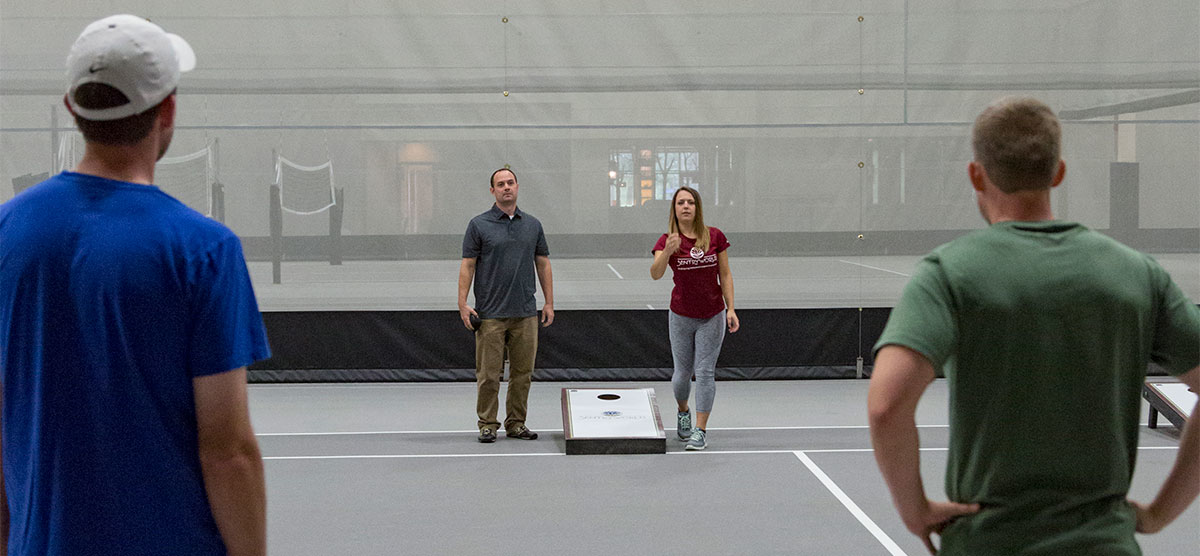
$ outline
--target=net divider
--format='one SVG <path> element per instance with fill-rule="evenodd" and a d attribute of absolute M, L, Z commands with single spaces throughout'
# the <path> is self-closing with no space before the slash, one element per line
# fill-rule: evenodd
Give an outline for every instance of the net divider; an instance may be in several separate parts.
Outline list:
<path fill-rule="evenodd" d="M 212 217 L 214 212 L 212 193 L 213 184 L 216 180 L 211 142 L 202 149 L 190 154 L 172 157 L 164 157 L 156 163 L 157 167 L 181 165 L 203 158 L 205 159 L 205 173 L 203 185 L 204 197 L 204 203 L 206 207 L 205 216 Z M 159 182 L 158 187 L 162 188 L 163 184 Z M 156 176 L 156 182 L 160 181 Z"/>
<path fill-rule="evenodd" d="M 164 157 L 158 161 L 157 165 L 166 165 L 186 163 L 202 157 L 209 157 L 208 164 L 211 168 L 211 149 L 207 146 L 199 151 L 190 154 L 173 157 Z"/>
<path fill-rule="evenodd" d="M 281 155 L 277 155 L 276 174 L 276 182 L 279 186 L 280 203 L 282 210 L 292 214 L 301 215 L 311 215 L 325 211 L 336 205 L 336 197 L 331 160 L 316 166 L 305 166 L 297 164 L 285 158 Z M 289 208 L 284 200 L 285 185 L 282 179 L 283 175 L 283 168 L 285 164 L 291 168 L 303 172 L 314 173 L 324 170 L 328 176 L 329 186 L 329 203 L 321 208 L 309 211 L 299 211 Z"/>

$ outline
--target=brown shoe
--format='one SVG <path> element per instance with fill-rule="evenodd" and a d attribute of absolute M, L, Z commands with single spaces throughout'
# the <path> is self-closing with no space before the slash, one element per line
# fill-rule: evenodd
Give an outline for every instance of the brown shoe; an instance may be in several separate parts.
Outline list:
<path fill-rule="evenodd" d="M 496 431 L 488 428 L 480 429 L 479 438 L 479 442 L 484 443 L 491 443 L 495 442 L 497 438 Z"/>
<path fill-rule="evenodd" d="M 523 425 L 521 425 L 514 429 L 506 431 L 506 436 L 525 440 L 534 440 L 538 438 L 537 433 L 533 432 Z"/>

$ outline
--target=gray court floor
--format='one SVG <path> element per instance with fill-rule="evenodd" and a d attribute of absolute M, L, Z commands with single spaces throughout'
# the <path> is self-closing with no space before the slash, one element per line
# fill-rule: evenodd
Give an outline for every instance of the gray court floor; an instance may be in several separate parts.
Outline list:
<path fill-rule="evenodd" d="M 266 461 L 270 552 L 285 555 L 664 554 L 924 555 L 924 545 L 903 528 L 875 466 L 866 425 L 866 380 L 720 382 L 709 429 L 709 449 L 687 453 L 672 436 L 674 423 L 668 421 L 668 454 L 648 455 L 564 456 L 560 394 L 562 387 L 654 387 L 662 415 L 675 415 L 669 383 L 535 383 L 530 396 L 529 426 L 542 435 L 536 442 L 502 438 L 488 446 L 475 441 L 474 383 L 295 385 L 251 385 L 251 412 Z M 918 409 L 924 482 L 931 496 L 941 496 L 947 432 L 945 382 L 938 380 L 930 388 Z M 1154 430 L 1143 428 L 1131 498 L 1150 500 L 1177 454 L 1178 431 L 1168 425 Z M 1147 555 L 1193 554 L 1200 541 L 1200 509 L 1195 504 L 1177 522 L 1158 535 L 1138 537 Z"/>
<path fill-rule="evenodd" d="M 272 284 L 270 262 L 251 262 L 250 270 L 261 308 L 266 311 L 334 310 L 455 310 L 459 260 L 429 261 L 348 261 L 338 267 L 319 262 L 285 262 L 282 266 L 282 284 Z M 732 250 L 730 258 L 738 308 L 893 307 L 920 256 L 738 257 Z M 649 279 L 650 257 L 633 259 L 552 259 L 556 309 L 664 309 L 669 302 L 672 283 L 669 275 L 657 281 Z M 1191 299 L 1200 302 L 1200 253 L 1154 255 Z"/>

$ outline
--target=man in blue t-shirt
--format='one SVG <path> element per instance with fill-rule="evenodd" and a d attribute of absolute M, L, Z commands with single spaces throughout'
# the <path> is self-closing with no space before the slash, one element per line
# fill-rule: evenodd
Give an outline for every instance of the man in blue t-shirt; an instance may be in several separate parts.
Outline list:
<path fill-rule="evenodd" d="M 181 73 L 194 67 L 195 55 L 184 40 L 137 16 L 119 15 L 93 22 L 77 39 L 67 59 L 69 86 L 65 101 L 87 143 L 79 165 L 27 190 L 0 207 L 0 389 L 2 393 L 3 534 L 9 555 L 265 555 L 265 491 L 262 462 L 248 414 L 245 366 L 270 354 L 238 238 L 228 228 L 199 214 L 153 186 L 155 163 L 168 148 L 174 127 L 175 91 Z"/>

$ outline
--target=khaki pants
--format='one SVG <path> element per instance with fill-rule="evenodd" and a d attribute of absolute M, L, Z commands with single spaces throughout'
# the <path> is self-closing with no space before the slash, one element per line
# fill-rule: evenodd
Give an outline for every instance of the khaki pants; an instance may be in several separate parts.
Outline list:
<path fill-rule="evenodd" d="M 505 429 L 511 431 L 524 424 L 526 419 L 528 397 L 537 348 L 538 320 L 536 316 L 521 318 L 483 319 L 476 333 L 477 409 L 479 429 L 489 428 L 495 432 L 501 424 L 497 421 L 499 384 L 503 371 L 504 355 L 507 347 L 510 370 L 510 375 L 506 403 Z"/>

